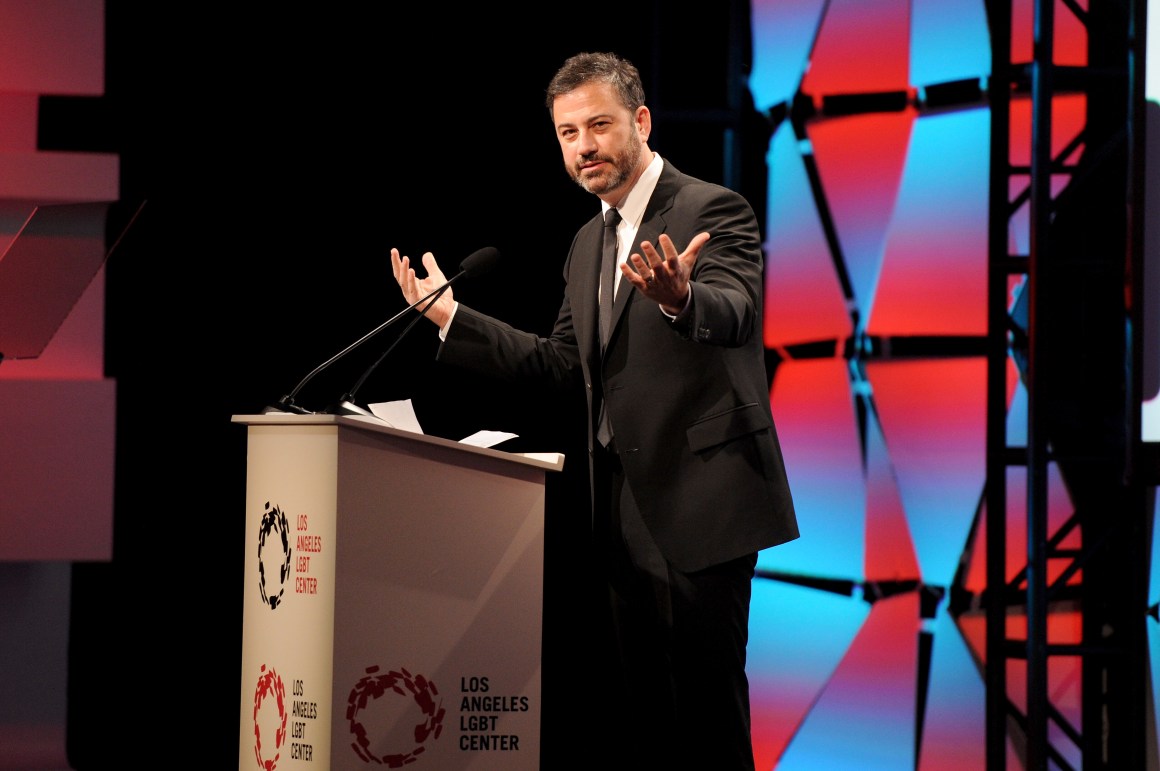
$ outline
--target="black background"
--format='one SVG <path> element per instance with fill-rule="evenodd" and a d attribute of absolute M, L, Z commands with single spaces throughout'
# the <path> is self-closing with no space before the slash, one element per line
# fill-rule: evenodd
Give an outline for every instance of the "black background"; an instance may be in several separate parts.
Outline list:
<path fill-rule="evenodd" d="M 576 228 L 598 211 L 599 202 L 567 179 L 542 95 L 550 77 L 566 57 L 581 50 L 617 50 L 640 67 L 654 110 L 653 147 L 688 172 L 720 182 L 720 147 L 697 139 L 704 127 L 665 116 L 657 102 L 680 108 L 710 107 L 726 92 L 720 73 L 738 9 L 716 4 L 679 18 L 661 17 L 653 1 L 519 11 L 498 5 L 304 6 L 201 3 L 177 7 L 109 0 L 106 96 L 96 100 L 46 98 L 42 104 L 40 147 L 119 153 L 123 200 L 148 202 L 107 268 L 106 374 L 118 382 L 114 560 L 74 566 L 71 612 L 68 735 L 70 761 L 79 771 L 143 764 L 235 769 L 238 747 L 244 531 L 245 429 L 230 416 L 258 412 L 290 391 L 309 371 L 405 307 L 389 268 L 391 246 L 414 258 L 431 250 L 450 276 L 464 257 L 484 246 L 496 246 L 502 258 L 493 273 L 456 284 L 456 298 L 532 332 L 549 332 L 561 297 L 563 260 Z M 360 403 L 410 397 L 426 432 L 456 439 L 483 428 L 520 433 L 512 449 L 564 451 L 566 471 L 550 477 L 546 533 L 543 728 L 544 766 L 601 746 L 600 683 L 580 621 L 588 518 L 582 404 L 529 386 L 503 386 L 435 363 L 436 330 L 423 320 L 361 388 Z M 302 407 L 320 411 L 344 394 L 402 330 L 399 323 L 313 379 L 296 397 Z M 657 69 L 670 73 L 662 93 Z"/>

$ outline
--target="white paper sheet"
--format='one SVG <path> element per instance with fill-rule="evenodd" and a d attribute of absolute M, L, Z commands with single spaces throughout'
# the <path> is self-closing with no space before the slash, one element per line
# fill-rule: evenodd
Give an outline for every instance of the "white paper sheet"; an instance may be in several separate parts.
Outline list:
<path fill-rule="evenodd" d="M 517 437 L 514 433 L 484 430 L 478 432 L 460 440 L 460 443 L 481 447 L 491 447 L 504 441 Z"/>
<path fill-rule="evenodd" d="M 424 433 L 420 425 L 410 399 L 396 401 L 367 404 L 373 415 L 377 417 L 391 427 L 420 434 Z"/>
<path fill-rule="evenodd" d="M 410 399 L 396 401 L 367 404 L 373 415 L 391 427 L 420 434 L 424 433 L 420 425 Z M 477 432 L 459 441 L 468 445 L 487 448 L 516 437 L 516 433 L 511 433 L 485 430 Z"/>

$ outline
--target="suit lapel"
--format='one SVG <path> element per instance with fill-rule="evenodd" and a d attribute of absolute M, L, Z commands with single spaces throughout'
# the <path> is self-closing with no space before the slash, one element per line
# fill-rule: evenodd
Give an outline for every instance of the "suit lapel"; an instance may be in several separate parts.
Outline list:
<path fill-rule="evenodd" d="M 641 253 L 640 244 L 645 240 L 657 246 L 657 237 L 667 229 L 665 217 L 672 205 L 676 187 L 675 182 L 678 172 L 666 161 L 656 187 L 649 201 L 629 254 Z M 617 292 L 613 309 L 612 332 L 613 336 L 636 290 L 626 279 L 622 278 Z"/>
<path fill-rule="evenodd" d="M 571 260 L 576 261 L 570 281 L 574 286 L 571 305 L 575 332 L 579 349 L 594 360 L 599 358 L 598 299 L 599 276 L 602 245 L 602 218 L 598 215 L 579 232 Z"/>

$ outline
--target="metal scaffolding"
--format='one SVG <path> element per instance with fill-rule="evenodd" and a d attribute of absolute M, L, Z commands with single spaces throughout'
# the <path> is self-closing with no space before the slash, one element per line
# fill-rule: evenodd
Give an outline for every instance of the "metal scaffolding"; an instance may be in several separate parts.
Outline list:
<path fill-rule="evenodd" d="M 1130 197 L 1136 60 L 1134 31 L 1143 18 L 1139 1 L 1090 3 L 1086 9 L 1072 1 L 1032 0 L 1032 60 L 1014 61 L 1013 51 L 1025 49 L 1012 40 L 1014 2 L 999 0 L 987 4 L 992 37 L 988 343 L 986 679 L 987 769 L 1004 769 L 1011 752 L 1029 769 L 1144 769 L 1144 687 L 1142 487 L 1130 470 L 1134 406 L 1131 283 Z M 1087 35 L 1086 63 L 1060 64 L 1056 55 L 1056 32 L 1064 22 Z M 1055 673 L 1079 661 L 1081 698 L 1080 713 L 1053 702 Z M 1008 397 L 1012 368 L 1026 390 L 1025 443 L 1013 442 Z M 1075 136 L 1065 136 L 1055 118 L 1065 99 L 1083 98 L 1083 125 Z M 1027 548 L 1019 571 L 1009 571 L 1007 534 L 1025 518 Z M 1030 103 L 1030 137 L 1016 135 L 1011 107 L 1021 101 Z M 1027 478 L 1025 500 L 1009 495 L 1009 483 L 1021 473 Z M 1013 150 L 1029 140 L 1029 165 L 1013 163 Z M 1026 254 L 1012 247 L 1019 226 L 1025 227 Z M 1078 635 L 1068 633 L 1062 620 L 1079 616 Z M 1025 671 L 1025 693 L 1019 694 L 1019 671 Z M 1068 516 L 1048 516 L 1065 508 Z"/>

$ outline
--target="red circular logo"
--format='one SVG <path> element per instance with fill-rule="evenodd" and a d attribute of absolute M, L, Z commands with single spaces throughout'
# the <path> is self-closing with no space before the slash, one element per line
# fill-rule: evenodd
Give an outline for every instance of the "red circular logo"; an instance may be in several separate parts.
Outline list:
<path fill-rule="evenodd" d="M 280 755 L 280 750 L 286 739 L 287 714 L 283 681 L 272 667 L 267 673 L 265 665 L 261 665 L 262 674 L 259 678 L 255 692 L 253 715 L 254 725 L 255 753 L 259 767 L 268 771 L 274 771 Z M 278 714 L 278 726 L 274 733 L 273 742 L 273 757 L 268 760 L 263 759 L 261 730 L 258 718 L 263 703 L 268 696 L 275 697 Z"/>
<path fill-rule="evenodd" d="M 353 749 L 364 761 L 380 763 L 390 768 L 398 768 L 413 761 L 425 751 L 425 742 L 429 739 L 437 739 L 441 733 L 445 713 L 435 685 L 422 675 L 413 676 L 405 669 L 378 676 L 379 666 L 371 666 L 366 669 L 367 676 L 359 680 L 349 695 L 346 714 L 354 740 Z M 366 729 L 359 720 L 359 713 L 371 702 L 389 692 L 400 695 L 410 696 L 426 718 L 414 726 L 415 746 L 404 752 L 378 757 L 369 750 L 370 740 Z"/>

